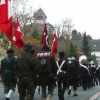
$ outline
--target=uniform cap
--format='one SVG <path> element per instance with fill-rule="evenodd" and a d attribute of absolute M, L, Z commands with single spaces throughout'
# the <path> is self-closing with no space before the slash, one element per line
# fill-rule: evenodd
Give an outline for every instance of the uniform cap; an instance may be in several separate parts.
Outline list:
<path fill-rule="evenodd" d="M 61 51 L 59 53 L 59 57 L 64 57 L 65 56 L 65 52 Z"/>
<path fill-rule="evenodd" d="M 13 54 L 14 52 L 14 50 L 12 49 L 8 49 L 6 53 L 9 54 Z"/>

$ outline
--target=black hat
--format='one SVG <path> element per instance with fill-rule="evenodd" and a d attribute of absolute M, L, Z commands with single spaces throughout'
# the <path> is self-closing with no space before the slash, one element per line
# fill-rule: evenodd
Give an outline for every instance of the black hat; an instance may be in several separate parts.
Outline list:
<path fill-rule="evenodd" d="M 65 52 L 61 51 L 59 53 L 59 57 L 61 58 L 65 56 Z"/>
<path fill-rule="evenodd" d="M 41 50 L 44 51 L 51 51 L 49 47 L 46 45 L 44 45 Z"/>
<path fill-rule="evenodd" d="M 14 52 L 14 50 L 12 49 L 8 49 L 6 53 L 9 54 L 13 54 Z"/>
<path fill-rule="evenodd" d="M 27 44 L 24 44 L 23 48 L 26 52 L 30 52 L 31 48 L 32 50 L 32 45 L 29 43 L 25 43 Z"/>

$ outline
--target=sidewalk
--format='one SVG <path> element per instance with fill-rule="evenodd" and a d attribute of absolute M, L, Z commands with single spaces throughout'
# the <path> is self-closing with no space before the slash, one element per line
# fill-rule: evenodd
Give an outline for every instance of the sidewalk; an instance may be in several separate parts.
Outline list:
<path fill-rule="evenodd" d="M 98 100 L 100 100 L 100 93 L 97 99 Z"/>

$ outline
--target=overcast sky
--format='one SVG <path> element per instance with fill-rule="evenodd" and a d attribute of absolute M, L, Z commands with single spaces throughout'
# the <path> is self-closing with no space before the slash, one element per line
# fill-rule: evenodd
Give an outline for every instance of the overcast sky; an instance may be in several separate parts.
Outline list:
<path fill-rule="evenodd" d="M 32 3 L 31 3 L 34 7 L 34 9 L 38 9 L 40 7 L 43 9 L 47 16 L 47 21 L 52 24 L 55 25 L 55 23 L 57 23 L 66 18 L 68 18 L 72 19 L 72 23 L 75 24 L 74 29 L 76 29 L 78 32 L 82 32 L 86 31 L 86 33 L 91 35 L 93 39 L 100 39 L 100 0 L 32 0 Z"/>

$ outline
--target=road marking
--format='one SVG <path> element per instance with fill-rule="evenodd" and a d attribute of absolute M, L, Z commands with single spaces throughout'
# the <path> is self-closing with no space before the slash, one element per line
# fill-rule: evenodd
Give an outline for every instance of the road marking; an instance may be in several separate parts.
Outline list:
<path fill-rule="evenodd" d="M 99 98 L 100 94 L 100 91 L 91 96 L 88 100 L 96 100 L 98 96 Z"/>

